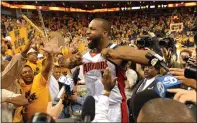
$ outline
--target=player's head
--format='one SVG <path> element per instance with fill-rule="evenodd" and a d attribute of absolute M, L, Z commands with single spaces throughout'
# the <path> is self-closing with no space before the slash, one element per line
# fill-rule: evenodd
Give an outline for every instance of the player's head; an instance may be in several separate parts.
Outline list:
<path fill-rule="evenodd" d="M 88 27 L 87 34 L 88 43 L 88 47 L 91 49 L 97 48 L 100 43 L 103 43 L 100 41 L 107 39 L 109 37 L 110 33 L 111 27 L 108 21 L 105 20 L 100 18 L 95 18 L 97 19 L 93 19 L 90 23 Z"/>

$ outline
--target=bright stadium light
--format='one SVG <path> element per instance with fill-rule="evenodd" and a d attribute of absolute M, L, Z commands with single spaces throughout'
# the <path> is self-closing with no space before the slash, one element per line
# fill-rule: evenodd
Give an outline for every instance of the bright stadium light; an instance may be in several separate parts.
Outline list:
<path fill-rule="evenodd" d="M 141 8 L 139 7 L 132 7 L 132 10 L 139 9 Z"/>
<path fill-rule="evenodd" d="M 155 5 L 151 5 L 150 8 L 155 8 Z"/>

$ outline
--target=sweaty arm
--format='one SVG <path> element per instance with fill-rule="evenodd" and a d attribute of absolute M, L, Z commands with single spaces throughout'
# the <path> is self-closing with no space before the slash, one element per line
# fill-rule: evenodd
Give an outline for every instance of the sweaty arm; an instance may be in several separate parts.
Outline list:
<path fill-rule="evenodd" d="M 2 91 L 2 93 L 1 102 L 4 103 L 4 102 L 11 103 L 17 106 L 23 106 L 29 104 L 28 100 L 25 98 L 26 97 L 20 94 L 16 94 L 12 92 L 5 89 L 0 90 Z"/>
<path fill-rule="evenodd" d="M 20 54 L 16 54 L 12 59 L 8 65 L 6 67 L 2 73 L 2 89 L 6 89 L 10 87 L 19 76 L 20 72 L 25 64 L 25 58 Z"/>
<path fill-rule="evenodd" d="M 71 56 L 71 57 L 66 59 L 65 61 L 64 59 L 64 66 L 67 68 L 71 69 L 82 64 L 82 55 L 79 53 L 77 53 Z"/>
<path fill-rule="evenodd" d="M 52 69 L 53 61 L 53 57 L 51 53 L 48 53 L 48 55 L 45 61 L 43 62 L 45 62 L 43 68 L 41 72 L 42 75 L 45 79 L 47 82 L 51 69 Z"/>
<path fill-rule="evenodd" d="M 124 60 L 133 61 L 137 63 L 147 65 L 149 61 L 145 56 L 148 52 L 152 53 L 154 51 L 146 50 L 139 50 L 132 47 L 126 46 L 122 46 L 118 47 L 114 50 L 117 51 L 118 55 L 118 58 Z"/>
<path fill-rule="evenodd" d="M 23 106 L 29 104 L 27 98 L 26 100 L 25 96 L 21 95 L 14 97 L 4 97 L 1 99 L 5 101 L 3 102 L 11 103 L 18 106 Z"/>
<path fill-rule="evenodd" d="M 14 56 L 10 62 L 6 67 L 2 73 L 2 89 L 6 89 L 13 84 L 15 80 L 19 77 L 20 72 L 25 64 L 26 60 L 26 55 L 32 43 L 32 41 L 29 41 L 26 45 L 22 52 L 18 54 L 14 55 Z"/>

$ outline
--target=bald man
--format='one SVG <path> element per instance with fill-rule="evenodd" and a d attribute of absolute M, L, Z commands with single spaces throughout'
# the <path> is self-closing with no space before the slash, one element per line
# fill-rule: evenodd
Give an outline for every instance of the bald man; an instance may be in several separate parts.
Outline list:
<path fill-rule="evenodd" d="M 143 122 L 163 122 L 161 123 L 168 122 L 186 122 L 190 123 L 192 122 L 196 122 L 196 121 L 190 109 L 184 104 L 171 99 L 165 98 L 155 98 L 157 99 L 153 99 L 144 104 L 144 105 L 141 110 L 138 116 L 137 121 L 138 123 Z"/>

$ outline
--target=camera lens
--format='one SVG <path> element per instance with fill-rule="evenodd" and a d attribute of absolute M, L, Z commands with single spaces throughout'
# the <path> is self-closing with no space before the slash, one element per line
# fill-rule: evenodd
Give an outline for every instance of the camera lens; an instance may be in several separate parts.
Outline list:
<path fill-rule="evenodd" d="M 184 76 L 187 78 L 196 79 L 197 81 L 197 67 L 193 66 L 191 67 L 186 67 L 184 71 Z"/>
<path fill-rule="evenodd" d="M 167 45 L 165 41 L 164 40 L 160 40 L 162 41 L 159 41 L 159 46 L 161 47 L 165 47 Z"/>
<path fill-rule="evenodd" d="M 182 56 L 183 61 L 187 62 L 188 61 L 190 57 L 188 56 Z"/>

